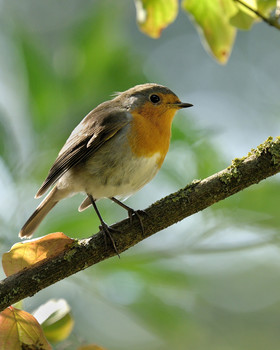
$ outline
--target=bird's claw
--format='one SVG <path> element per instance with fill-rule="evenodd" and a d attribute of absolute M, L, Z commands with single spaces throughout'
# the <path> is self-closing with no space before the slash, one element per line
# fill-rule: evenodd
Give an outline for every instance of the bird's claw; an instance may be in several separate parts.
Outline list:
<path fill-rule="evenodd" d="M 118 250 L 116 246 L 115 241 L 111 234 L 111 232 L 119 232 L 119 230 L 113 228 L 108 226 L 105 222 L 101 222 L 101 225 L 99 227 L 100 231 L 102 231 L 104 235 L 104 237 L 106 248 L 107 246 L 107 238 L 109 238 L 111 242 L 115 252 L 118 256 L 120 259 L 120 256 Z"/>
<path fill-rule="evenodd" d="M 148 215 L 144 210 L 133 210 L 131 207 L 128 211 L 128 215 L 130 222 L 131 226 L 133 221 L 133 216 L 134 214 L 137 218 L 140 224 L 142 233 L 144 236 L 144 229 L 143 220 L 143 216 Z"/>

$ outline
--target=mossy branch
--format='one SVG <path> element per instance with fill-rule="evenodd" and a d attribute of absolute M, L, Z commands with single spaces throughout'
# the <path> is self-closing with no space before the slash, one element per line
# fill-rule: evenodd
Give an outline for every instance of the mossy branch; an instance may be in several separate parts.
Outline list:
<path fill-rule="evenodd" d="M 119 254 L 157 232 L 234 194 L 280 171 L 280 138 L 274 139 L 270 138 L 252 151 L 245 157 L 241 159 L 234 159 L 229 167 L 203 180 L 196 180 L 182 189 L 158 201 L 144 211 L 148 214 L 143 217 L 145 232 L 143 235 L 138 221 L 134 220 L 132 225 L 128 219 L 111 226 L 120 232 L 113 235 Z M 114 249 L 109 245 L 105 246 L 103 234 L 100 232 L 89 238 L 76 241 L 70 248 L 58 256 L 44 260 L 27 269 L 21 271 L 7 278 L 0 282 L 0 311 L 12 304 L 26 297 L 31 296 L 50 285 L 90 266 L 115 255 Z"/>

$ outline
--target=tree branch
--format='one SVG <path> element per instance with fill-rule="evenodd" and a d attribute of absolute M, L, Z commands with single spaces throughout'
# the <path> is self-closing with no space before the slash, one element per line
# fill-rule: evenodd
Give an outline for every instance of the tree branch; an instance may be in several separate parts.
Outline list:
<path fill-rule="evenodd" d="M 274 141 L 270 138 L 242 159 L 234 159 L 231 166 L 203 180 L 196 180 L 184 188 L 158 201 L 145 210 L 147 215 L 142 219 L 146 233 L 142 234 L 141 227 L 136 219 L 131 226 L 128 218 L 112 226 L 120 232 L 113 235 L 118 251 L 121 253 L 146 238 L 165 228 L 226 198 L 280 171 L 280 137 Z M 5 279 L 0 282 L 0 311 L 12 304 L 26 297 L 31 296 L 50 285 L 92 265 L 115 255 L 115 250 L 109 245 L 105 247 L 103 234 L 100 232 L 89 238 L 76 241 L 70 248 L 54 258 L 46 259 Z"/>

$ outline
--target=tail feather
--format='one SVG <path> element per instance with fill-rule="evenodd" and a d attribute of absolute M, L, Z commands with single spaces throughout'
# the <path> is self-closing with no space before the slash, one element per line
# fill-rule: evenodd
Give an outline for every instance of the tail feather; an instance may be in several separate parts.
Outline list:
<path fill-rule="evenodd" d="M 58 203 L 59 199 L 58 200 L 55 198 L 58 191 L 56 185 L 42 202 L 39 205 L 34 212 L 26 222 L 22 228 L 19 233 L 19 237 L 24 238 L 22 237 L 30 238 L 33 234 L 36 229 L 44 218 L 53 207 Z"/>
<path fill-rule="evenodd" d="M 88 207 L 92 205 L 91 201 L 89 197 L 86 197 L 82 203 L 80 205 L 78 209 L 79 212 L 81 212 L 88 208 Z"/>

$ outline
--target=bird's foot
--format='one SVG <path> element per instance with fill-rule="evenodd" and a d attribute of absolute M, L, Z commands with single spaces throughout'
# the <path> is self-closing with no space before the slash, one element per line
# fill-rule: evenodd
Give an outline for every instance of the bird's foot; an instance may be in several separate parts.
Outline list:
<path fill-rule="evenodd" d="M 101 224 L 99 227 L 100 231 L 102 231 L 104 235 L 104 237 L 106 248 L 107 246 L 107 239 L 108 237 L 111 242 L 115 252 L 118 256 L 120 259 L 120 256 L 116 246 L 115 241 L 111 234 L 111 232 L 119 232 L 119 231 L 113 228 L 108 226 L 104 221 L 97 207 L 94 199 L 91 194 L 87 194 L 96 213 L 99 219 Z"/>
<path fill-rule="evenodd" d="M 142 234 L 144 235 L 144 232 L 143 217 L 149 215 L 143 210 L 135 210 L 131 208 L 128 208 L 127 210 L 129 219 L 131 224 L 132 224 L 133 220 L 133 215 L 137 218 L 141 227 Z"/>
<path fill-rule="evenodd" d="M 126 210 L 127 210 L 129 219 L 130 219 L 130 223 L 132 224 L 133 220 L 133 215 L 137 218 L 140 224 L 142 233 L 144 235 L 143 215 L 149 215 L 143 210 L 135 210 L 126 205 L 122 202 L 118 200 L 114 197 L 111 197 L 111 200 L 115 202 L 115 203 L 119 205 Z"/>
<path fill-rule="evenodd" d="M 113 228 L 108 226 L 102 219 L 101 224 L 99 227 L 100 231 L 102 231 L 104 235 L 104 237 L 106 248 L 107 246 L 107 238 L 110 240 L 115 252 L 118 256 L 120 259 L 120 256 L 118 250 L 116 246 L 115 241 L 111 233 L 114 233 L 118 232 L 119 234 L 119 230 Z"/>

